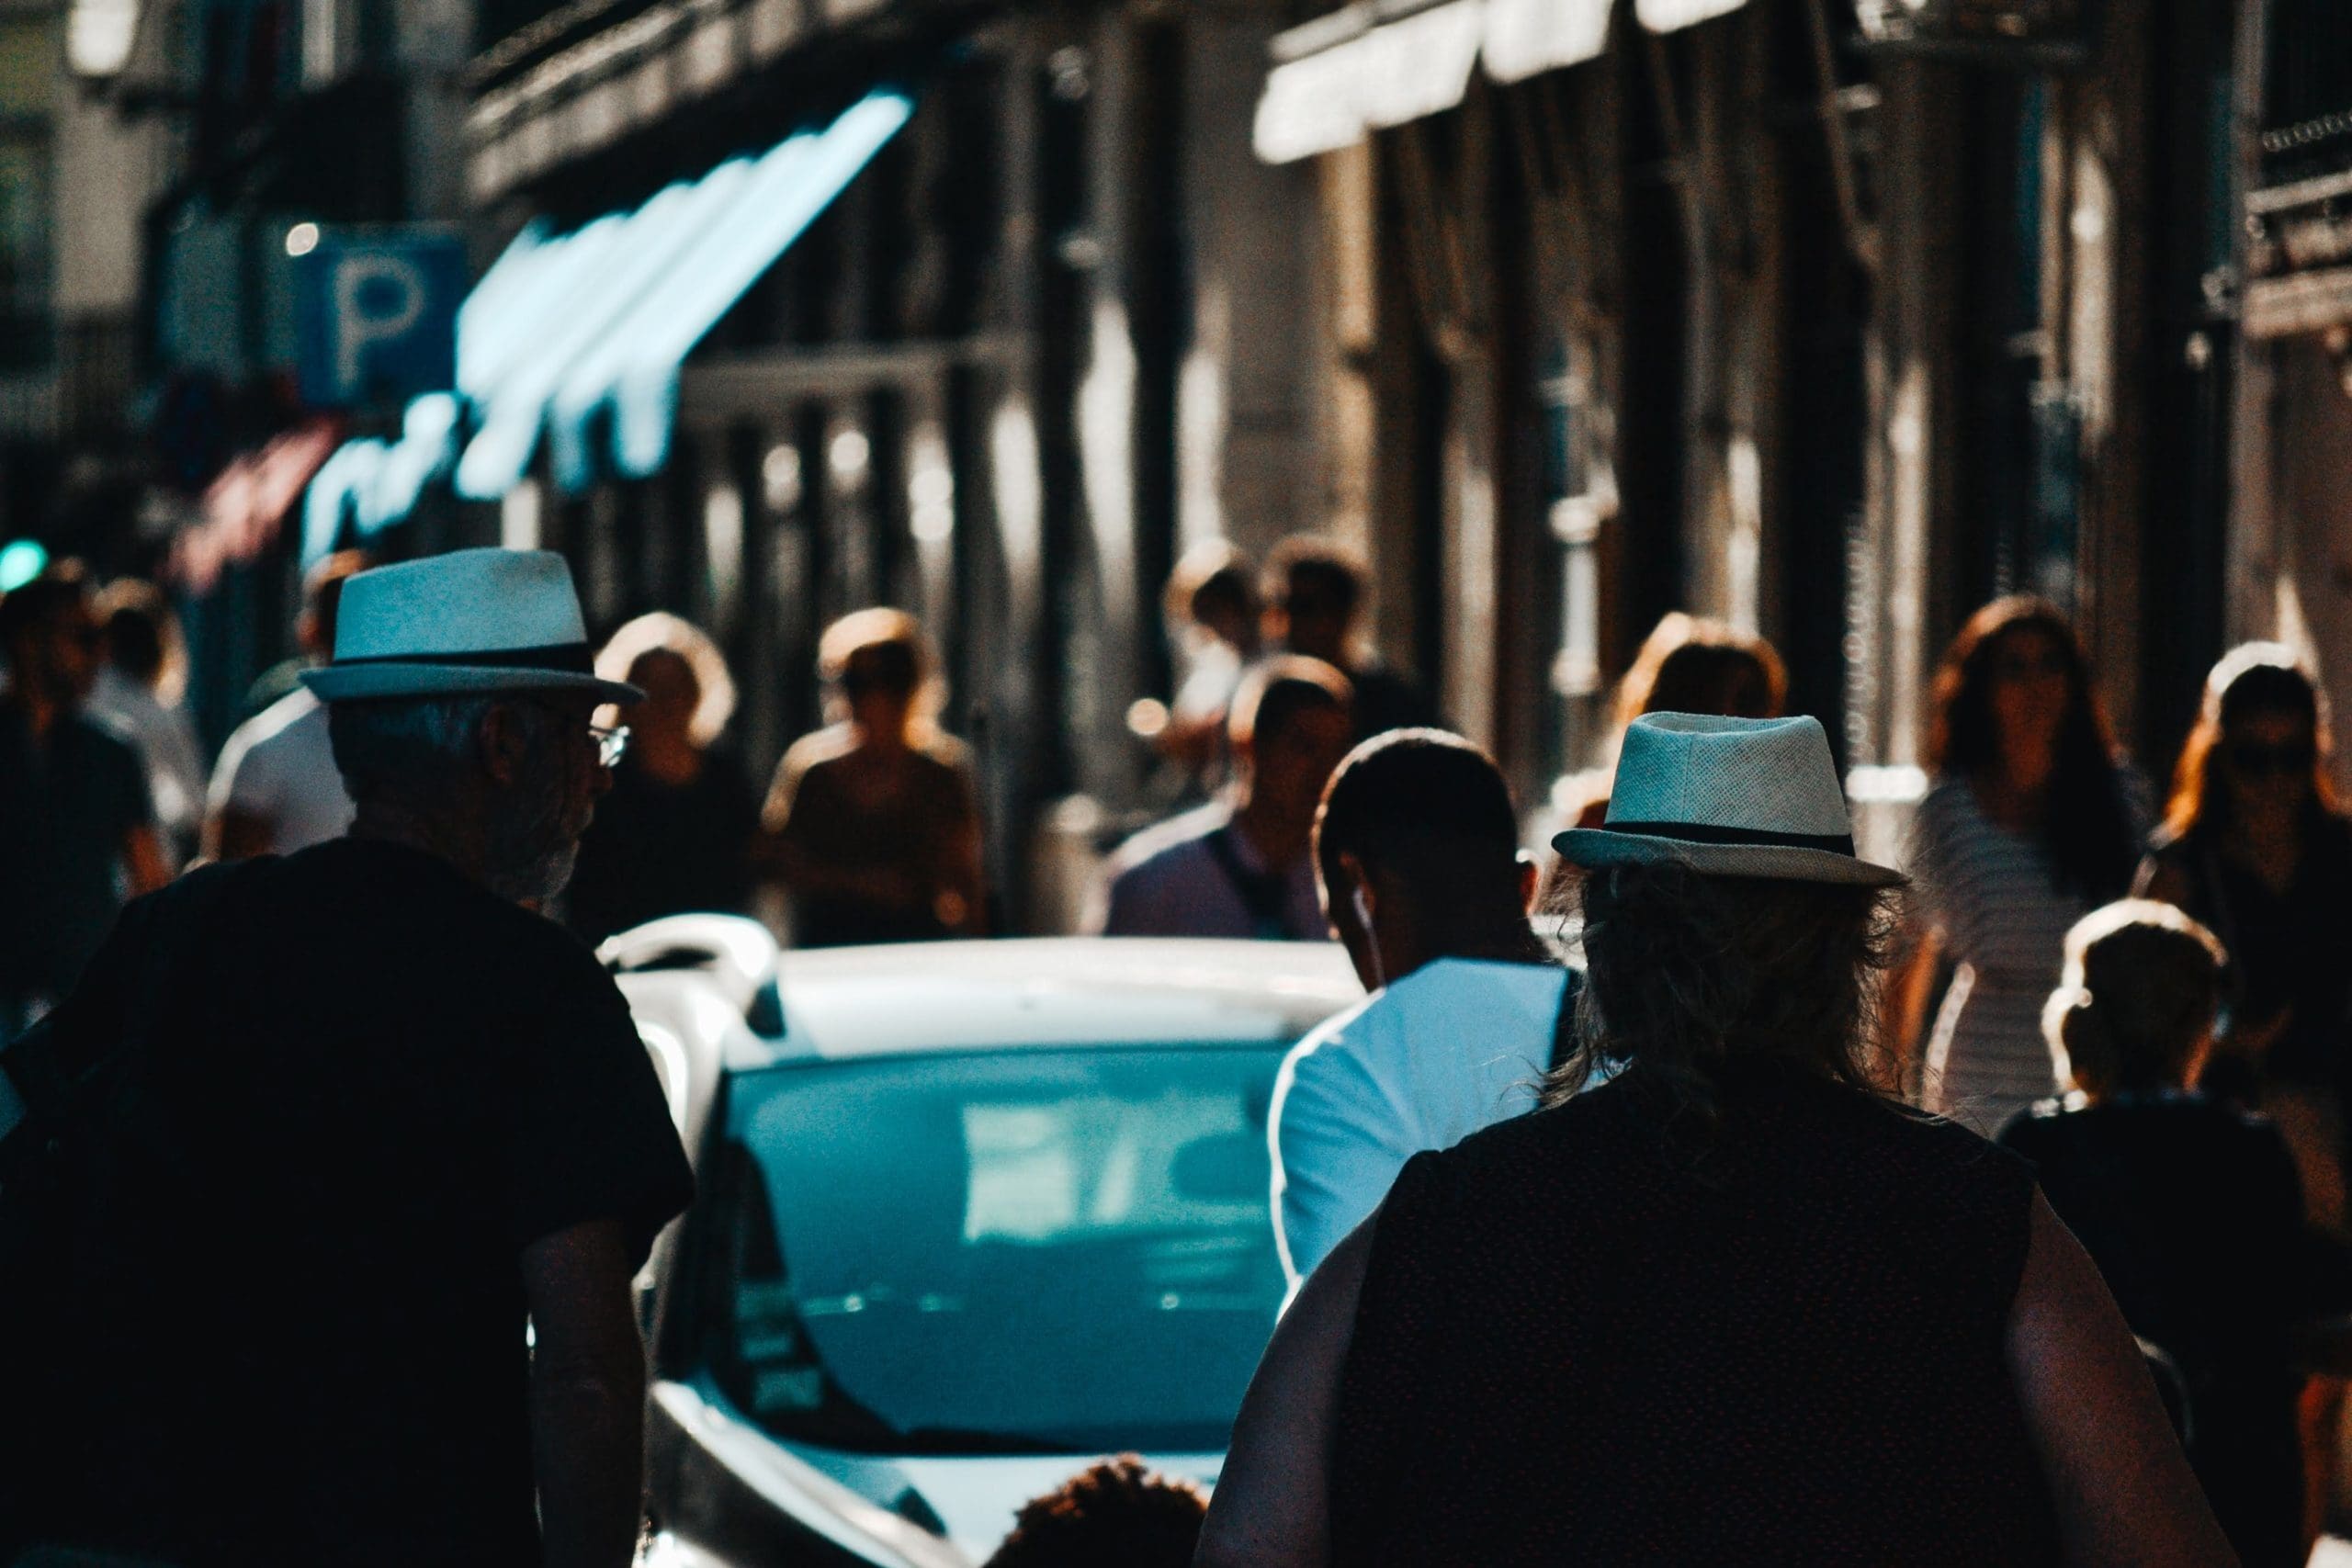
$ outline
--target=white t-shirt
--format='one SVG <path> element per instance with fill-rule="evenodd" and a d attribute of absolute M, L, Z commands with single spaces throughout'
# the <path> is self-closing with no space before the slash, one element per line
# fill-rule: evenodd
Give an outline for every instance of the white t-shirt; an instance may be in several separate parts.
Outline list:
<path fill-rule="evenodd" d="M 333 757 L 325 706 L 304 687 L 279 700 L 235 729 L 222 751 L 211 783 L 208 806 L 215 816 L 228 809 L 268 820 L 273 828 L 268 852 L 285 854 L 345 834 L 356 811 Z"/>
<path fill-rule="evenodd" d="M 1448 1149 L 1476 1131 L 1533 1109 L 1553 1056 L 1568 971 L 1547 965 L 1441 958 L 1431 962 L 1321 1025 L 1292 1049 L 1279 1071 L 1269 1116 L 1272 1213 L 1278 1249 L 1292 1290 L 1383 1201 L 1404 1164 L 1419 1151 Z"/>
<path fill-rule="evenodd" d="M 146 772 L 158 825 L 164 831 L 166 856 L 173 856 L 182 843 L 192 843 L 200 821 L 205 788 L 204 764 L 191 722 L 183 709 L 164 705 L 149 688 L 108 666 L 101 669 L 84 713 L 110 721 L 138 748 Z"/>

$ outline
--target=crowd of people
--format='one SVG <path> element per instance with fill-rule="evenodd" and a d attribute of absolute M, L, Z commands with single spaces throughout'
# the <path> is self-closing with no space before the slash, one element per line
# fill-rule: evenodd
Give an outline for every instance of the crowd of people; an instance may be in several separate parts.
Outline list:
<path fill-rule="evenodd" d="M 645 692 L 568 889 L 547 909 L 590 943 L 666 914 L 707 911 L 778 914 L 797 947 L 984 935 L 991 919 L 976 784 L 967 750 L 940 722 L 945 690 L 922 627 L 904 611 L 875 607 L 843 616 L 822 636 L 818 660 L 829 723 L 789 748 L 763 794 L 727 737 L 737 693 L 725 656 L 706 632 L 671 613 L 649 614 L 620 626 L 597 651 L 597 671 Z M 0 1039 L 67 995 L 120 905 L 195 863 L 288 854 L 345 834 L 356 809 L 331 750 L 327 707 L 300 676 L 333 660 L 343 586 L 369 562 L 356 550 L 330 557 L 307 574 L 292 659 L 263 674 L 209 770 L 184 705 L 187 659 L 168 597 L 132 578 L 98 586 L 69 562 L 9 595 L 0 746 L 13 749 L 0 802 L 49 857 L 14 861 L 0 902 L 24 927 L 0 961 Z M 1262 577 L 1227 545 L 1186 558 L 1169 586 L 1171 637 L 1187 664 L 1170 718 L 1157 738 L 1181 809 L 1110 856 L 1086 923 L 1100 932 L 1322 940 L 1329 935 L 1306 852 L 1321 785 L 1354 740 L 1435 717 L 1419 689 L 1370 659 L 1360 643 L 1363 575 L 1344 551 L 1302 537 L 1273 552 Z"/>
<path fill-rule="evenodd" d="M 1107 856 L 1089 925 L 1102 934 L 1339 942 L 1367 993 L 1288 1053 L 1268 1109 L 1272 1226 L 1290 1292 L 1214 1502 L 1115 1461 L 1025 1514 L 1001 1562 L 1110 1560 L 1250 1563 L 1781 1561 L 2301 1562 L 2335 1421 L 2317 1326 L 2352 1309 L 2346 1104 L 2352 1090 L 2352 829 L 2332 786 L 2326 694 L 2291 649 L 2253 643 L 2217 664 L 2164 802 L 2119 750 L 2082 643 L 2054 606 L 2007 598 L 1970 617 L 1935 678 L 1925 793 L 1900 870 L 1861 857 L 1822 725 L 1784 714 L 1786 673 L 1768 643 L 1713 621 L 1668 616 L 1622 682 L 1609 765 L 1555 789 L 1542 855 L 1496 763 L 1358 646 L 1363 575 L 1328 545 L 1293 540 L 1257 575 L 1227 547 L 1182 563 L 1167 600 L 1188 665 L 1157 742 L 1189 800 Z M 262 1527 L 231 1448 L 205 1455 L 202 1418 L 251 1376 L 284 1408 L 365 1396 L 384 1418 L 282 1463 L 334 1506 L 267 1517 L 333 1561 L 503 1558 L 537 1531 L 552 1562 L 620 1562 L 642 1381 L 627 1283 L 692 1182 L 624 1003 L 578 941 L 686 910 L 749 911 L 773 887 L 802 946 L 981 936 L 991 920 L 971 761 L 944 727 L 937 660 L 912 616 L 871 608 L 832 625 L 819 649 L 830 723 L 788 750 L 763 796 L 727 739 L 735 684 L 713 640 L 673 615 L 640 616 L 593 648 L 559 557 L 485 549 L 380 569 L 338 556 L 310 577 L 296 665 L 270 679 L 208 776 L 176 697 L 186 661 L 164 596 L 58 568 L 0 598 L 0 811 L 19 850 L 0 862 L 0 1040 L 35 1040 L 61 1085 L 97 1077 L 125 1041 L 235 1041 L 192 1073 L 157 1054 L 40 1235 L 62 1284 L 8 1303 L 0 1331 L 94 1348 L 45 1398 L 42 1451 L 0 1450 L 0 1521 L 160 1555 Z M 226 1248 L 264 1295 L 333 1311 L 268 1326 L 268 1367 L 236 1354 L 257 1332 L 228 1310 L 132 1320 Z M 478 1438 L 433 1461 L 435 1507 L 411 1509 L 409 1438 L 471 1409 Z M 431 1377 L 370 1363 L 365 1347 L 394 1317 L 434 1348 Z M 494 1400 L 526 1314 L 538 1341 L 530 1404 Z M 1531 916 L 1571 908 L 1575 945 L 1557 950 Z M 342 1224 L 354 1208 L 401 1215 L 398 1235 Z"/>

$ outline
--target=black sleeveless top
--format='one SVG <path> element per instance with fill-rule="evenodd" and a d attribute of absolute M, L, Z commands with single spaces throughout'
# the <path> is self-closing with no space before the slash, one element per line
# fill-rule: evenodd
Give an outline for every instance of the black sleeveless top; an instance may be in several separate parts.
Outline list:
<path fill-rule="evenodd" d="M 1672 1139 L 1638 1083 L 1624 1078 L 1408 1162 L 1380 1213 L 1342 1384 L 1331 1482 L 1335 1564 L 1438 1565 L 1818 1563 L 2026 1565 L 2061 1561 L 2055 1519 L 2004 1359 L 2006 1324 L 2027 1252 L 2032 1179 L 2023 1162 L 1963 1130 L 1820 1081 L 1751 1070 L 1726 1091 L 1724 1129 L 1702 1158 Z"/>

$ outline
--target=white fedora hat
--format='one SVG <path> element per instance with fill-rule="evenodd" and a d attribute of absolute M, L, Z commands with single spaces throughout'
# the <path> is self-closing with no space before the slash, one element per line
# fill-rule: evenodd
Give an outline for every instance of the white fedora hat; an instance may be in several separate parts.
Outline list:
<path fill-rule="evenodd" d="M 1705 874 L 1885 886 L 1906 881 L 1900 873 L 1857 857 L 1849 817 L 1826 734 L 1818 721 L 1809 716 L 1759 720 L 1660 712 L 1634 719 L 1624 737 L 1604 828 L 1565 831 L 1554 839 L 1555 849 L 1570 863 L 1590 868 L 1676 862 Z"/>
<path fill-rule="evenodd" d="M 476 694 L 512 691 L 572 691 L 614 703 L 634 703 L 644 694 L 635 686 L 598 678 L 568 563 L 554 552 L 474 547 L 365 571 L 352 577 L 342 591 L 333 661 L 300 677 L 323 702 Z"/>

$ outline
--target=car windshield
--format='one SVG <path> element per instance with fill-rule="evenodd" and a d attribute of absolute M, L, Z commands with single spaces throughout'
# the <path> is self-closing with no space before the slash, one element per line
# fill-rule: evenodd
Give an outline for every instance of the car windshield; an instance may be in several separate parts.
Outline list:
<path fill-rule="evenodd" d="M 728 1210 L 725 1309 L 713 1371 L 741 1407 L 777 1436 L 864 1452 L 1221 1451 L 1283 1293 L 1268 1217 L 1267 1107 L 1282 1046 L 1267 1045 L 1033 1050 L 782 1067 L 736 1080 L 720 1182 Z"/>

